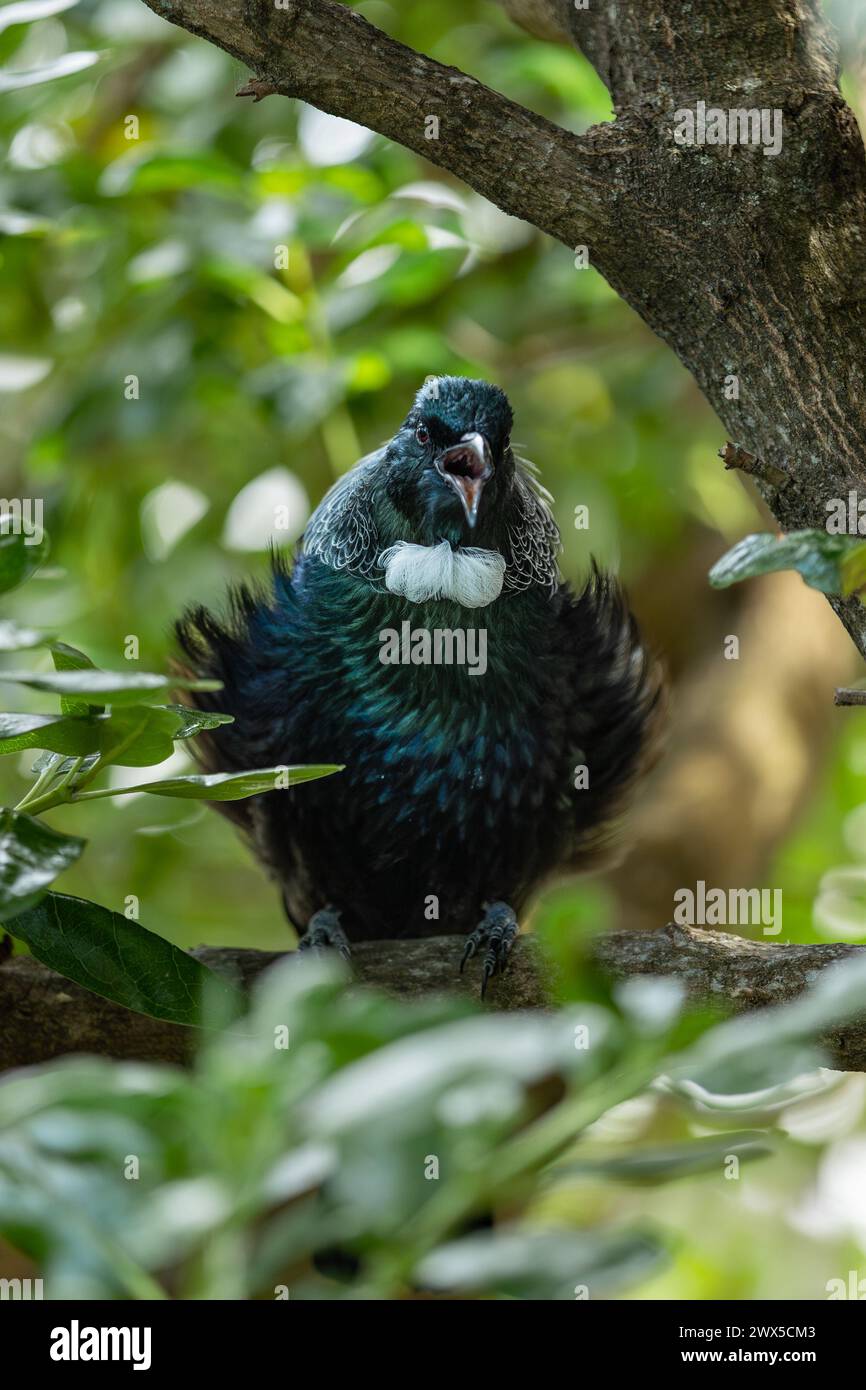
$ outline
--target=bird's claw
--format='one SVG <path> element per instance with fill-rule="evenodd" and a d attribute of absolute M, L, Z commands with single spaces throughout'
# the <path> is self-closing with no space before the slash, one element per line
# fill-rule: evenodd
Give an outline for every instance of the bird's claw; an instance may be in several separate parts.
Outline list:
<path fill-rule="evenodd" d="M 351 961 L 351 951 L 348 939 L 340 923 L 340 911 L 327 907 L 316 912 L 310 920 L 305 933 L 298 946 L 300 952 L 312 950 L 317 952 L 336 950 L 347 961 Z"/>
<path fill-rule="evenodd" d="M 478 935 L 480 928 L 476 928 L 467 939 L 466 945 L 463 952 L 459 968 L 459 973 L 462 974 L 466 964 L 474 955 L 477 949 L 480 939 Z"/>
<path fill-rule="evenodd" d="M 518 925 L 515 913 L 505 902 L 495 902 L 485 906 L 485 914 L 482 920 L 467 938 L 459 968 L 462 975 L 466 964 L 482 946 L 487 945 L 482 965 L 481 998 L 485 997 L 489 981 L 497 974 L 505 971 L 513 942 L 518 932 Z"/>

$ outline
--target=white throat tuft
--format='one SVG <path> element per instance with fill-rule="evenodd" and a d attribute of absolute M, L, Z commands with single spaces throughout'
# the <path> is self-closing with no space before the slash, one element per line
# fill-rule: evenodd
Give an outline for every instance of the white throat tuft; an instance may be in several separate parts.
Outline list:
<path fill-rule="evenodd" d="M 502 590 L 507 563 L 499 552 L 477 548 L 459 548 L 454 550 L 446 540 L 434 546 L 424 546 L 407 542 L 399 542 L 380 554 L 378 564 L 385 570 L 385 585 L 388 590 L 416 603 L 443 598 L 452 600 L 467 608 L 485 607 L 494 601 Z"/>

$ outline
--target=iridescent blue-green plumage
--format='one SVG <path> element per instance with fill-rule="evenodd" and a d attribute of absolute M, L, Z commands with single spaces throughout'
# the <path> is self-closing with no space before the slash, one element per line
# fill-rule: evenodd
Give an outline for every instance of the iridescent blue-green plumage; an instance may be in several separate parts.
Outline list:
<path fill-rule="evenodd" d="M 510 448 L 511 409 L 502 393 L 484 383 L 446 377 L 422 392 L 393 441 L 361 463 L 319 508 L 292 569 L 275 558 L 271 593 L 236 592 L 229 617 L 221 622 L 202 609 L 191 612 L 178 630 L 192 670 L 223 681 L 223 691 L 198 698 L 234 715 L 235 722 L 210 733 L 201 755 L 212 771 L 321 761 L 346 765 L 339 776 L 228 806 L 281 890 L 289 917 L 300 931 L 326 905 L 337 909 L 349 939 L 473 931 L 487 903 L 508 904 L 518 915 L 542 881 L 557 870 L 586 866 L 604 849 L 627 792 L 645 763 L 656 720 L 659 682 L 616 581 L 594 571 L 579 596 L 556 579 L 556 532 L 540 489 Z M 414 603 L 387 590 L 379 555 L 400 540 L 428 546 L 442 542 L 497 551 L 507 560 L 502 593 L 485 607 L 469 609 L 446 597 Z M 410 629 L 486 629 L 487 670 L 472 676 L 466 665 L 382 664 L 382 632 Z M 465 497 L 474 457 L 463 458 L 461 440 L 479 438 L 490 466 L 481 480 L 476 525 L 470 528 Z"/>

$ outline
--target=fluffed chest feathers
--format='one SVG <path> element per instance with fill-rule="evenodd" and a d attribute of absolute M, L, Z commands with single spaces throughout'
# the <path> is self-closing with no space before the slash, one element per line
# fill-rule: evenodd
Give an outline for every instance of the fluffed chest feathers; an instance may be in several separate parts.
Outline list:
<path fill-rule="evenodd" d="M 449 602 L 413 603 L 365 588 L 359 592 L 343 575 L 338 583 L 327 580 L 316 600 L 328 602 L 329 624 L 310 624 L 309 630 L 325 635 L 317 656 L 322 675 L 322 700 L 307 699 L 297 711 L 293 740 L 320 757 L 346 764 L 338 786 L 322 784 L 322 795 L 338 793 L 342 806 L 363 806 L 358 824 L 376 840 L 387 826 L 411 826 L 420 834 L 450 835 L 461 841 L 481 828 L 503 831 L 510 823 L 521 824 L 550 802 L 551 788 L 568 789 L 568 735 L 562 724 L 550 634 L 550 607 L 528 594 L 505 595 L 484 609 L 470 610 Z"/>

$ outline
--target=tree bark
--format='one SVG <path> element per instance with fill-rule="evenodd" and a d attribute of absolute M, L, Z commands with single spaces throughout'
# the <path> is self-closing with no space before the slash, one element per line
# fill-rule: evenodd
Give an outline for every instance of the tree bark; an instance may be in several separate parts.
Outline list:
<path fill-rule="evenodd" d="M 800 995 L 822 970 L 840 960 L 855 958 L 866 948 L 834 944 L 781 945 L 750 941 L 727 933 L 670 925 L 656 932 L 615 931 L 596 940 L 593 960 L 606 974 L 619 979 L 637 975 L 672 976 L 682 981 L 690 1001 L 724 1012 L 739 1013 L 783 1003 Z M 68 1053 L 90 1052 L 119 1059 L 187 1063 L 198 1039 L 196 1030 L 139 1015 L 77 986 L 30 957 L 15 957 L 0 966 L 0 1070 L 43 1062 Z M 355 978 L 405 999 L 452 991 L 478 997 L 478 970 L 471 965 L 463 976 L 456 971 L 465 937 L 434 938 L 358 943 L 352 948 Z M 521 936 L 515 943 L 507 972 L 491 983 L 486 1006 L 497 1011 L 551 1007 L 556 987 L 533 936 Z M 247 987 L 283 954 L 253 950 L 201 948 L 195 954 L 209 966 Z M 866 1017 L 840 1026 L 822 1040 L 832 1066 L 847 1071 L 866 1070 Z"/>
<path fill-rule="evenodd" d="M 529 221 L 571 247 L 587 245 L 591 262 L 685 364 L 721 418 L 735 447 L 760 465 L 752 470 L 762 495 L 783 529 L 825 526 L 828 501 L 866 487 L 866 334 L 864 328 L 866 161 L 858 127 L 838 88 L 836 51 L 816 0 L 659 0 L 650 5 L 594 4 L 578 10 L 570 0 L 501 0 L 505 8 L 534 32 L 580 45 L 609 88 L 617 119 L 576 137 L 464 74 L 406 48 L 333 0 L 190 0 L 144 0 L 155 13 L 221 46 L 254 70 L 251 94 L 282 93 L 368 126 L 450 171 L 507 212 Z M 678 146 L 673 139 L 675 111 L 701 101 L 724 108 L 779 109 L 783 120 L 782 151 L 773 158 L 754 145 Z M 866 656 L 866 608 L 853 598 L 830 600 L 862 653 Z M 439 117 L 438 138 L 430 138 L 429 116 Z"/>

